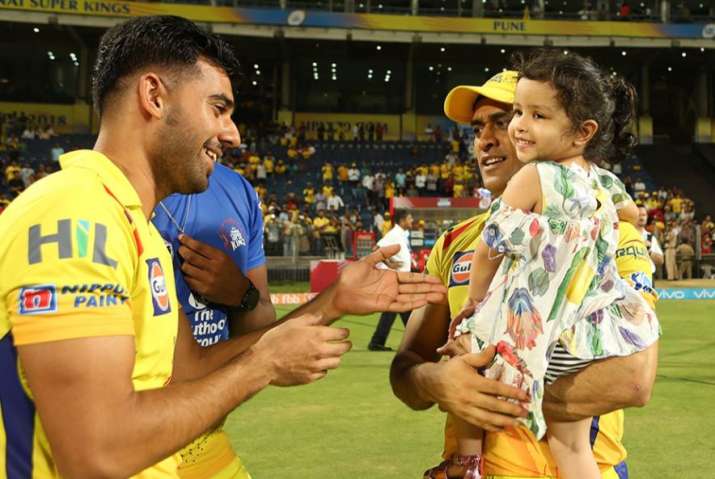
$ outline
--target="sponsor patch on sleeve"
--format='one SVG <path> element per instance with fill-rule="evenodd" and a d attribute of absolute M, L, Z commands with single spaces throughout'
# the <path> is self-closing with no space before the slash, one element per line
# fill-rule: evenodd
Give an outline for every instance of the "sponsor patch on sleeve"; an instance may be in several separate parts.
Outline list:
<path fill-rule="evenodd" d="M 55 285 L 45 284 L 22 288 L 19 293 L 19 314 L 24 315 L 30 315 L 52 313 L 57 312 L 57 297 Z"/>
<path fill-rule="evenodd" d="M 148 273 L 148 279 L 151 291 L 154 316 L 162 315 L 171 312 L 170 298 L 166 282 L 166 277 L 160 262 L 158 258 L 150 258 L 146 260 Z"/>
<path fill-rule="evenodd" d="M 454 256 L 450 274 L 449 287 L 464 285 L 469 283 L 470 274 L 474 251 L 457 252 Z"/>

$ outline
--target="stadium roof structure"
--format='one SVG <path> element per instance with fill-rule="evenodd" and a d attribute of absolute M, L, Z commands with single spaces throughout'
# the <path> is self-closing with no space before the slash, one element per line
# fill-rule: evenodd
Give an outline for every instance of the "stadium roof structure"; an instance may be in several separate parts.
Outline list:
<path fill-rule="evenodd" d="M 108 27 L 130 17 L 159 14 L 179 15 L 204 24 L 215 33 L 231 35 L 339 40 L 348 39 L 377 42 L 479 44 L 534 46 L 542 45 L 565 46 L 668 47 L 672 46 L 715 48 L 715 23 L 657 23 L 617 21 L 582 21 L 542 20 L 526 18 L 459 18 L 361 13 L 342 13 L 306 10 L 218 7 L 214 6 L 106 0 L 65 0 L 45 1 L 5 0 L 0 3 L 0 21 L 46 24 L 51 23 L 77 26 Z"/>

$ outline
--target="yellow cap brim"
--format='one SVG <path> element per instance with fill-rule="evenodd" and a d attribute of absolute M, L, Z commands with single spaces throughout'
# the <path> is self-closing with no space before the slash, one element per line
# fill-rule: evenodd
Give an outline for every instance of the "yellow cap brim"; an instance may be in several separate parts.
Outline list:
<path fill-rule="evenodd" d="M 514 93 L 500 88 L 496 88 L 488 86 L 474 86 L 462 85 L 454 88 L 449 92 L 444 102 L 444 111 L 446 116 L 454 122 L 470 124 L 474 113 L 474 105 L 479 96 L 483 96 L 495 101 L 511 105 L 514 100 Z"/>

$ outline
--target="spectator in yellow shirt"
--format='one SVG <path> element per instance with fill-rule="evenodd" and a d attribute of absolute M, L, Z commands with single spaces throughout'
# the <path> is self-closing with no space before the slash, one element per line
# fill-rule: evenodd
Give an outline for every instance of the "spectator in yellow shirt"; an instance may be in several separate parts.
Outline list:
<path fill-rule="evenodd" d="M 464 190 L 465 192 L 464 183 L 461 181 L 456 181 L 453 187 L 453 197 L 457 198 L 461 198 L 464 197 Z"/>
<path fill-rule="evenodd" d="M 269 154 L 264 159 L 264 167 L 267 175 L 272 175 L 274 172 L 275 165 L 274 158 L 273 156 Z"/>
<path fill-rule="evenodd" d="M 347 182 L 348 180 L 348 167 L 343 164 L 342 164 L 338 167 L 337 171 L 338 175 L 338 180 L 341 182 Z"/>
<path fill-rule="evenodd" d="M 332 181 L 334 177 L 334 169 L 331 163 L 327 162 L 322 166 L 321 170 L 322 172 L 322 178 L 324 182 L 332 182 Z"/>
<path fill-rule="evenodd" d="M 311 183 L 307 183 L 306 187 L 303 191 L 304 200 L 305 204 L 309 206 L 315 203 L 315 190 Z"/>
<path fill-rule="evenodd" d="M 283 160 L 281 159 L 280 161 L 279 159 L 275 167 L 275 173 L 278 175 L 282 175 L 286 173 L 287 168 Z"/>
<path fill-rule="evenodd" d="M 680 195 L 680 193 L 676 193 L 674 197 L 670 199 L 668 203 L 670 205 L 672 213 L 680 214 L 683 206 L 684 200 Z"/>

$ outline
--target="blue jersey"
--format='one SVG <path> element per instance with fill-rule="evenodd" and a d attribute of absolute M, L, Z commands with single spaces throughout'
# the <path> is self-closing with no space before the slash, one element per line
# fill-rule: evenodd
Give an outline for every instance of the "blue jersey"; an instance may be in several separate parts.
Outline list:
<path fill-rule="evenodd" d="M 216 164 L 214 171 L 210 177 L 208 189 L 200 194 L 184 195 L 175 194 L 165 199 L 155 208 L 153 221 L 171 251 L 176 275 L 176 286 L 178 298 L 191 323 L 194 337 L 204 347 L 229 338 L 228 309 L 203 303 L 201 297 L 192 293 L 181 273 L 181 259 L 178 253 L 180 228 L 189 236 L 222 250 L 229 255 L 244 274 L 257 267 L 266 264 L 263 246 L 263 222 L 257 194 L 248 181 L 239 174 L 221 164 Z"/>

